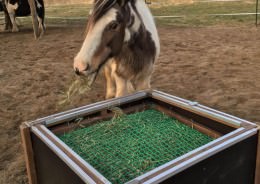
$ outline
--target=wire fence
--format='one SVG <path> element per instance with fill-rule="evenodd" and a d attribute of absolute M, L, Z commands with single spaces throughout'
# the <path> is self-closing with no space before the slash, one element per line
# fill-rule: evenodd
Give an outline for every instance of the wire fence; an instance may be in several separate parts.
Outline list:
<path fill-rule="evenodd" d="M 257 7 L 258 7 L 257 0 L 242 1 L 240 0 L 186 0 L 182 1 L 174 0 L 173 1 L 169 0 L 162 1 L 154 0 L 146 0 L 146 2 L 151 9 L 154 16 L 157 22 L 164 24 L 179 25 L 213 25 L 224 22 L 225 24 L 232 23 L 234 24 L 237 23 L 257 24 L 257 18 L 259 15 Z M 77 22 L 83 21 L 85 22 L 87 20 L 88 12 L 91 9 L 90 5 L 73 5 L 67 9 L 63 6 L 60 10 L 64 12 L 59 15 L 59 6 L 49 6 L 47 12 L 47 20 L 49 20 L 49 23 L 62 22 L 66 22 L 74 25 L 73 20 Z"/>
<path fill-rule="evenodd" d="M 3 30 L 4 30 L 5 23 L 4 14 L 3 12 L 0 12 L 0 31 Z"/>
<path fill-rule="evenodd" d="M 247 0 L 243 1 L 239 0 L 183 0 L 185 1 L 171 0 L 160 1 L 158 0 L 145 0 L 149 7 L 150 7 L 155 18 L 159 24 L 176 25 L 191 25 L 193 26 L 223 24 L 242 24 L 258 25 L 258 17 L 260 13 L 258 13 L 258 0 Z M 55 5 L 50 3 L 46 6 L 46 22 L 47 26 L 56 25 L 85 25 L 91 5 L 89 4 L 67 4 L 57 5 L 55 1 Z M 19 18 L 21 25 L 31 25 L 31 19 L 27 17 L 25 18 Z M 3 25 L 4 20 L 2 12 L 0 15 L 0 26 Z"/>

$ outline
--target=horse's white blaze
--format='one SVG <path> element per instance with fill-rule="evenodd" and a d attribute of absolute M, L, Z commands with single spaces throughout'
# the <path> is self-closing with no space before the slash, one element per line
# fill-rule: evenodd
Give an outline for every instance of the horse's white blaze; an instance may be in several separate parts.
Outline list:
<path fill-rule="evenodd" d="M 109 10 L 100 20 L 98 20 L 93 28 L 89 30 L 89 32 L 86 37 L 80 50 L 80 51 L 75 58 L 74 63 L 74 68 L 76 68 L 80 71 L 83 71 L 86 67 L 87 64 L 92 64 L 90 63 L 95 52 L 101 42 L 103 32 L 105 28 L 111 21 L 116 20 L 117 10 L 113 8 L 114 9 Z"/>
<path fill-rule="evenodd" d="M 156 51 L 156 55 L 155 59 L 159 58 L 160 48 L 159 38 L 155 23 L 152 15 L 150 11 L 147 6 L 143 0 L 137 0 L 136 5 L 136 7 L 141 17 L 146 28 L 151 34 L 152 38 L 155 43 Z"/>

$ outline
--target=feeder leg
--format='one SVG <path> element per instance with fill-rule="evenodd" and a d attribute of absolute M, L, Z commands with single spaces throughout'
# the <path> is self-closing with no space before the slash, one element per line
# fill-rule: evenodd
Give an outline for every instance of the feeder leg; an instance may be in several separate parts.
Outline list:
<path fill-rule="evenodd" d="M 24 149 L 25 159 L 27 171 L 28 176 L 29 184 L 37 184 L 37 180 L 36 169 L 34 160 L 34 156 L 31 139 L 30 133 L 30 129 L 29 127 L 25 125 L 21 125 L 20 128 L 21 135 L 23 148 Z"/>
<path fill-rule="evenodd" d="M 255 180 L 255 184 L 260 184 L 260 125 L 258 128 L 258 139 L 257 152 L 256 165 Z"/>

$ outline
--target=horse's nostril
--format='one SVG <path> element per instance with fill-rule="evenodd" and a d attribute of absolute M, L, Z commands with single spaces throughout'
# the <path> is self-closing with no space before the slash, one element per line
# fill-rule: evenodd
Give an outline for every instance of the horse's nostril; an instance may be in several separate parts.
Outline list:
<path fill-rule="evenodd" d="M 89 69 L 89 64 L 87 64 L 85 69 L 83 70 L 86 71 Z"/>
<path fill-rule="evenodd" d="M 80 75 L 79 69 L 77 68 L 75 68 L 75 73 L 76 75 Z"/>

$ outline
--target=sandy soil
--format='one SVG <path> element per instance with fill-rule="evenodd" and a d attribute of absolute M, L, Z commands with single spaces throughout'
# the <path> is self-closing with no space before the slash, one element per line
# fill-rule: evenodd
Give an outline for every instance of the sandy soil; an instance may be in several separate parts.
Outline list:
<path fill-rule="evenodd" d="M 252 27 L 248 28 L 238 28 L 211 27 L 207 28 L 159 28 L 162 46 L 160 58 L 156 65 L 152 81 L 152 87 L 190 100 L 194 100 L 206 105 L 248 120 L 260 122 L 260 30 Z M 71 28 L 49 28 L 43 39 L 39 41 L 34 41 L 31 29 L 23 29 L 21 33 L 11 34 L 0 34 L 0 120 L 0 183 L 27 183 L 18 127 L 21 122 L 34 119 L 83 105 L 102 100 L 104 96 L 103 78 L 99 77 L 91 92 L 73 98 L 71 103 L 62 107 L 57 105 L 61 98 L 62 93 L 66 90 L 73 79 L 72 61 L 74 56 L 79 49 L 84 38 L 84 28 L 79 27 Z"/>

